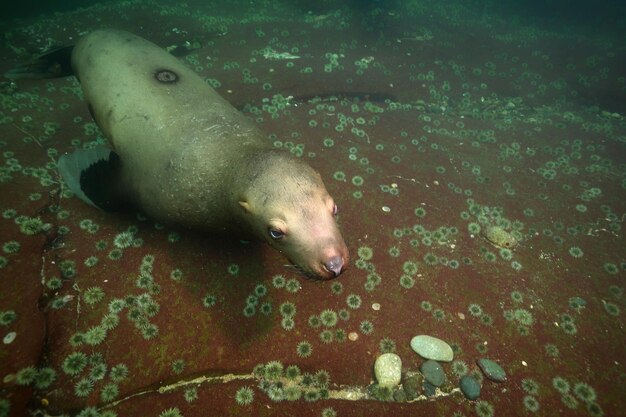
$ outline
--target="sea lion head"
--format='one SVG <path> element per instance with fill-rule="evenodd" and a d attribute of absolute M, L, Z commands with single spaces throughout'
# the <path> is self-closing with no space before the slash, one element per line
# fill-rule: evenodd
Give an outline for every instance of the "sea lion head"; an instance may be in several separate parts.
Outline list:
<path fill-rule="evenodd" d="M 271 155 L 266 154 L 252 176 L 244 198 L 238 201 L 255 233 L 284 255 L 300 270 L 308 277 L 315 279 L 333 279 L 344 271 L 348 263 L 349 255 L 348 250 L 336 222 L 338 212 L 337 205 L 327 191 L 319 174 L 308 165 L 295 158 L 272 152 Z"/>

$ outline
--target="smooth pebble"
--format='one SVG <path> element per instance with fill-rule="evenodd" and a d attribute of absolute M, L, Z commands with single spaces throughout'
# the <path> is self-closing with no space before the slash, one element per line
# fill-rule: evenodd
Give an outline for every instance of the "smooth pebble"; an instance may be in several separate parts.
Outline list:
<path fill-rule="evenodd" d="M 391 353 L 386 353 L 379 356 L 375 361 L 374 370 L 375 376 L 379 386 L 388 387 L 392 388 L 398 386 L 401 380 L 401 375 L 402 363 L 401 359 L 397 354 Z"/>
<path fill-rule="evenodd" d="M 420 372 L 424 375 L 425 379 L 435 387 L 439 387 L 445 383 L 446 377 L 442 367 L 439 363 L 433 360 L 429 360 L 420 365 Z"/>
<path fill-rule="evenodd" d="M 418 354 L 424 358 L 427 359 L 444 362 L 449 362 L 453 360 L 454 355 L 451 347 L 444 341 L 435 337 L 424 335 L 419 335 L 412 338 L 410 342 L 411 348 Z"/>
<path fill-rule="evenodd" d="M 461 390 L 465 397 L 469 400 L 474 400 L 478 398 L 480 394 L 481 388 L 480 384 L 476 379 L 468 375 L 464 375 L 460 380 L 459 386 Z"/>
<path fill-rule="evenodd" d="M 483 358 L 476 361 L 478 365 L 485 375 L 488 378 L 493 381 L 502 382 L 506 380 L 506 374 L 502 367 L 499 364 L 492 360 Z"/>

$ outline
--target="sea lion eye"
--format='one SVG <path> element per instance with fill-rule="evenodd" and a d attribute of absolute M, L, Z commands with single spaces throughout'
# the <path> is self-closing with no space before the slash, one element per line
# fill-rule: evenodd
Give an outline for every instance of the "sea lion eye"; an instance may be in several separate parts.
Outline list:
<path fill-rule="evenodd" d="M 334 204 L 332 213 L 334 217 L 335 216 L 338 214 L 338 206 L 335 204 Z"/>
<path fill-rule="evenodd" d="M 275 229 L 269 229 L 269 233 L 272 238 L 277 240 L 280 239 L 284 236 L 284 234 L 281 230 Z"/>

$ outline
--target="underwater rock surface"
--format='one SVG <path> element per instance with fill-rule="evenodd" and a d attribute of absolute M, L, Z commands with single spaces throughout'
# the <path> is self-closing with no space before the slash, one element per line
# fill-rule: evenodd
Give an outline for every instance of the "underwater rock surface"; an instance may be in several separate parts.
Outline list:
<path fill-rule="evenodd" d="M 136 0 L 85 5 L 82 9 L 16 21 L 4 20 L 0 73 L 54 45 L 69 45 L 90 30 L 112 27 L 130 31 L 159 45 L 192 45 L 180 59 L 255 123 L 275 149 L 290 152 L 317 170 L 339 209 L 337 220 L 353 258 L 349 269 L 338 279 L 325 282 L 307 281 L 280 253 L 259 242 L 240 242 L 240 238 L 172 228 L 136 212 L 107 213 L 83 204 L 60 182 L 55 164 L 61 154 L 106 144 L 75 77 L 0 84 L 0 336 L 12 342 L 0 344 L 0 415 L 143 416 L 296 416 L 300 417 L 417 416 L 547 416 L 556 409 L 574 417 L 621 416 L 626 404 L 614 361 L 624 355 L 626 248 L 626 94 L 624 76 L 626 19 L 618 27 L 585 19 L 585 24 L 499 13 L 497 1 L 483 11 L 468 1 L 344 2 L 323 0 L 305 7 L 287 0 L 229 0 L 201 1 Z M 437 389 L 418 371 L 423 360 L 408 344 L 416 334 L 436 336 L 451 348 L 437 357 L 449 381 Z M 376 357 L 390 352 L 402 357 L 402 387 L 371 389 Z M 493 358 L 507 372 L 505 382 L 492 382 L 475 363 L 476 358 Z M 461 376 L 470 374 L 483 383 L 478 401 L 467 401 L 458 388 Z M 185 122 L 185 109 L 154 102 L 164 113 L 149 123 Z M 491 234 L 489 226 L 499 227 L 518 241 L 513 249 Z M 105 124 L 108 118 L 142 117 L 141 108 L 134 114 L 94 115 Z M 129 85 L 129 94 L 148 94 Z"/>

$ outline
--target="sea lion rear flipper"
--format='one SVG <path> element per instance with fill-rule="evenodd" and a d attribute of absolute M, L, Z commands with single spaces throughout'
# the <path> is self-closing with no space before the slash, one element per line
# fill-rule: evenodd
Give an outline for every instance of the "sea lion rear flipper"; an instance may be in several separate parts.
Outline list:
<path fill-rule="evenodd" d="M 74 74 L 71 65 L 71 57 L 74 46 L 65 46 L 50 50 L 4 73 L 4 77 L 11 79 L 41 79 L 65 77 Z"/>
<path fill-rule="evenodd" d="M 110 149 L 105 147 L 98 147 L 89 149 L 78 150 L 70 154 L 61 155 L 57 163 L 58 171 L 69 188 L 82 200 L 88 204 L 106 211 L 118 211 L 126 208 L 127 203 L 123 197 L 119 181 L 121 168 L 121 161 L 118 155 Z"/>

